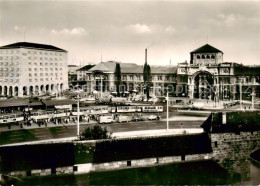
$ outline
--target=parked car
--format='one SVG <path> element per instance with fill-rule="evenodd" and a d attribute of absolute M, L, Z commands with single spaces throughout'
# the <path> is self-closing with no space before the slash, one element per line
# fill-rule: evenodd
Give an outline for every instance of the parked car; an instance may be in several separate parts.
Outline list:
<path fill-rule="evenodd" d="M 145 119 L 143 117 L 139 116 L 135 116 L 134 118 L 133 116 L 133 121 L 137 121 L 135 122 L 140 121 L 145 121 Z"/>
<path fill-rule="evenodd" d="M 150 120 L 157 120 L 159 118 L 155 115 L 151 115 L 147 118 Z"/>

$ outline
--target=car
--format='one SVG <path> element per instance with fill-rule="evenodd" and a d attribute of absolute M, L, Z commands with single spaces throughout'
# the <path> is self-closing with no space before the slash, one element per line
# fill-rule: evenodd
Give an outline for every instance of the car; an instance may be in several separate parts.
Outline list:
<path fill-rule="evenodd" d="M 150 115 L 148 118 L 148 120 L 157 120 L 158 118 L 158 116 L 154 115 Z"/>
<path fill-rule="evenodd" d="M 139 117 L 137 116 L 133 118 L 132 121 L 137 121 L 135 122 L 139 121 L 143 121 L 146 120 L 142 117 Z"/>

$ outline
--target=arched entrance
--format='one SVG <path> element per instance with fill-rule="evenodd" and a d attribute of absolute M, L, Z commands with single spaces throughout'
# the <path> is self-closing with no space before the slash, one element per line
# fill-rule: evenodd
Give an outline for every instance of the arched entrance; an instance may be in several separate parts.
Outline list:
<path fill-rule="evenodd" d="M 50 92 L 49 91 L 49 85 L 46 85 L 46 93 Z"/>
<path fill-rule="evenodd" d="M 194 80 L 194 98 L 207 99 L 214 100 L 215 93 L 214 92 L 214 85 L 213 87 L 214 82 L 213 77 L 210 73 L 206 72 L 199 72 L 199 73 L 195 75 Z"/>
<path fill-rule="evenodd" d="M 35 87 L 35 94 L 38 95 L 39 95 L 39 88 L 37 84 Z"/>
<path fill-rule="evenodd" d="M 60 91 L 63 91 L 63 83 L 61 83 L 60 86 Z"/>
<path fill-rule="evenodd" d="M 18 96 L 19 90 L 20 89 L 16 86 L 14 89 L 14 95 L 17 96 Z"/>
<path fill-rule="evenodd" d="M 4 94 L 6 97 L 8 89 L 7 86 L 4 86 Z"/>
<path fill-rule="evenodd" d="M 13 87 L 11 85 L 9 88 L 9 96 L 13 96 Z"/>
<path fill-rule="evenodd" d="M 30 86 L 29 89 L 29 94 L 32 95 L 33 95 L 34 91 L 33 93 L 34 89 L 33 91 L 33 86 Z"/>
<path fill-rule="evenodd" d="M 23 95 L 27 95 L 27 87 L 25 85 L 23 88 Z"/>

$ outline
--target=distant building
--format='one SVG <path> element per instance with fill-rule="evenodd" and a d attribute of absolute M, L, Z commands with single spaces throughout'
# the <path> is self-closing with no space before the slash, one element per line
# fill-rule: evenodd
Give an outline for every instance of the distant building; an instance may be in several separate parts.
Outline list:
<path fill-rule="evenodd" d="M 258 98 L 260 97 L 260 66 L 246 66 L 232 62 L 223 62 L 223 52 L 215 48 L 208 44 L 206 44 L 190 53 L 190 63 L 179 63 L 178 68 L 177 75 L 185 79 L 183 83 L 187 87 L 188 93 L 188 98 L 206 99 L 218 101 L 219 100 L 240 100 L 240 92 L 242 92 L 241 96 L 245 99 L 251 100 L 252 94 Z"/>
<path fill-rule="evenodd" d="M 169 96 L 180 97 L 184 97 L 192 99 L 203 99 L 219 101 L 220 100 L 239 100 L 241 95 L 243 99 L 251 100 L 253 95 L 256 99 L 260 99 L 260 66 L 246 66 L 231 62 L 223 62 L 223 52 L 208 44 L 206 44 L 190 53 L 190 62 L 186 62 L 180 63 L 176 66 L 151 66 L 152 86 L 150 90 L 152 95 L 161 96 L 165 96 L 168 88 Z M 87 89 L 88 93 L 94 90 L 100 91 L 102 86 L 103 92 L 111 92 L 115 91 L 115 79 L 114 74 L 116 62 L 112 61 L 102 62 L 91 68 L 80 71 L 77 71 L 78 80 L 86 82 Z M 132 63 L 122 63 L 120 62 L 122 78 L 122 84 L 121 91 L 143 92 L 143 66 Z"/>
<path fill-rule="evenodd" d="M 111 61 L 107 62 L 102 62 L 93 67 L 88 70 L 84 71 L 78 71 L 78 80 L 83 80 L 86 82 L 87 90 L 90 92 L 94 90 L 99 91 L 101 90 L 101 78 L 102 80 L 102 86 L 103 92 L 115 92 L 115 79 L 114 75 L 115 67 L 117 62 Z M 132 91 L 135 92 L 142 92 L 144 87 L 143 86 L 143 66 L 132 63 L 123 63 L 119 62 L 121 69 L 122 78 L 122 82 L 121 91 L 124 92 Z M 152 80 L 152 86 L 150 91 L 159 96 L 163 94 L 163 89 L 169 85 L 172 84 L 172 85 L 176 84 L 176 79 L 175 75 L 177 71 L 176 66 L 151 66 Z"/>
<path fill-rule="evenodd" d="M 0 47 L 0 95 L 19 96 L 41 95 L 47 93 L 55 93 L 60 92 L 68 88 L 68 76 L 67 55 L 67 51 L 51 45 L 23 42 L 19 42 Z"/>
<path fill-rule="evenodd" d="M 76 72 L 80 67 L 76 65 L 68 65 L 68 84 L 71 85 L 75 84 L 77 81 L 77 72 Z"/>

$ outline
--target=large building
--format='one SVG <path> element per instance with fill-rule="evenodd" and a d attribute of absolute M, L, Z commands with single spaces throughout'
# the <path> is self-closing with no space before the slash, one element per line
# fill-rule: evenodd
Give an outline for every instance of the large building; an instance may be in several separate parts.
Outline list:
<path fill-rule="evenodd" d="M 100 91 L 102 86 L 103 92 L 112 92 L 116 91 L 114 74 L 115 68 L 117 62 L 111 61 L 106 62 L 102 62 L 93 67 L 86 71 L 78 71 L 78 80 L 86 82 L 87 90 L 90 91 L 97 90 L 95 91 Z M 119 62 L 121 69 L 121 76 L 122 81 L 121 92 L 143 92 L 143 66 L 132 63 L 123 63 Z M 152 82 L 152 86 L 150 90 L 152 94 L 159 96 L 163 94 L 163 91 L 167 86 L 176 84 L 176 79 L 175 75 L 177 71 L 176 66 L 151 66 Z"/>
<path fill-rule="evenodd" d="M 186 97 L 192 99 L 204 99 L 217 101 L 222 100 L 232 100 L 245 99 L 252 100 L 252 95 L 258 99 L 260 96 L 260 66 L 246 66 L 232 62 L 223 62 L 223 52 L 207 44 L 190 53 L 190 62 L 179 63 L 177 66 L 151 66 L 152 86 L 150 90 L 152 95 L 159 96 L 165 96 L 167 90 L 170 96 L 177 97 Z M 102 62 L 87 70 L 78 72 L 77 77 L 81 82 L 85 82 L 87 87 L 86 90 L 90 92 L 94 90 L 100 91 L 102 86 L 103 92 L 111 92 L 115 91 L 115 79 L 114 74 L 116 62 L 112 61 Z M 121 69 L 122 88 L 120 89 L 123 91 L 143 92 L 144 85 L 143 82 L 143 66 L 132 63 L 120 63 Z"/>
<path fill-rule="evenodd" d="M 223 52 L 207 44 L 190 53 L 190 63 L 180 63 L 178 66 L 178 75 L 186 77 L 187 81 L 186 81 L 188 97 L 192 99 L 194 98 L 214 100 L 216 101 L 221 100 L 236 100 L 240 99 L 240 95 L 244 99 L 251 99 L 252 95 L 257 98 L 259 98 L 260 89 L 260 66 L 244 66 L 244 65 L 232 62 L 223 62 Z"/>
<path fill-rule="evenodd" d="M 68 74 L 67 55 L 67 51 L 51 45 L 47 45 L 34 43 L 22 42 L 11 44 L 0 47 L 0 95 L 17 96 L 21 97 L 34 95 L 32 96 L 40 95 L 48 93 L 58 93 L 68 88 Z"/>

